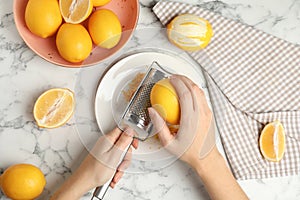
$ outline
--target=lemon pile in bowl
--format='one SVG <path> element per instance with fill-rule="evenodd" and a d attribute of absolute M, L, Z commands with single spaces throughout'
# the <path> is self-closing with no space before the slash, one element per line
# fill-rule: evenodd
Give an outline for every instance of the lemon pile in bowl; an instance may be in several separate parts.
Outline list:
<path fill-rule="evenodd" d="M 112 0 L 58 0 L 29 0 L 26 6 L 25 15 L 25 22 L 29 30 L 36 35 L 43 38 L 47 38 L 56 35 L 56 47 L 61 57 L 72 63 L 76 63 L 81 62 L 89 56 L 93 48 L 93 44 L 106 49 L 110 49 L 116 46 L 121 39 L 122 29 L 120 21 L 117 15 L 111 10 L 102 8 L 98 9 L 93 8 L 105 5 Z"/>

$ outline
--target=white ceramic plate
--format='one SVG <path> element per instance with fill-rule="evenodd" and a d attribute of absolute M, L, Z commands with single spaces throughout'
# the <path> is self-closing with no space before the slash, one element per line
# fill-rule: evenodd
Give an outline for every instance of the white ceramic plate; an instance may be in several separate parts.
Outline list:
<path fill-rule="evenodd" d="M 145 72 L 146 68 L 154 61 L 156 61 L 163 67 L 169 71 L 178 74 L 184 75 L 188 77 L 201 87 L 205 86 L 205 82 L 200 66 L 187 57 L 172 52 L 162 51 L 146 51 L 144 52 L 140 52 L 129 55 L 121 59 L 112 65 L 103 76 L 100 81 L 96 94 L 95 103 L 95 114 L 98 125 L 102 133 L 106 133 L 116 127 L 117 122 L 120 118 L 120 114 L 123 113 L 126 105 L 122 92 L 127 87 L 129 82 L 140 72 Z M 171 155 L 161 146 L 156 136 L 150 138 L 143 142 L 139 142 L 139 148 L 133 152 L 134 159 L 145 161 L 153 161 L 165 159 L 170 159 Z"/>

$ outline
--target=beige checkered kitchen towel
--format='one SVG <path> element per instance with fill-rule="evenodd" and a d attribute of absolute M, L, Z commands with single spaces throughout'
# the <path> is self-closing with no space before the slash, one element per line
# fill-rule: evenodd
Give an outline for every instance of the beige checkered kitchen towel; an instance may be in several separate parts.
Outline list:
<path fill-rule="evenodd" d="M 265 33 L 247 25 L 226 18 L 218 14 L 199 7 L 176 2 L 160 1 L 152 9 L 164 26 L 178 14 L 188 13 L 195 14 L 206 19 L 212 24 L 214 35 L 210 44 L 204 49 L 206 56 L 201 52 L 189 53 L 203 68 L 207 81 L 221 138 L 226 154 L 234 175 L 238 179 L 265 178 L 300 174 L 300 51 L 300 47 Z M 280 162 L 270 162 L 265 160 L 260 153 L 258 143 L 259 135 L 264 125 L 275 120 L 280 120 L 283 124 L 286 134 L 286 149 L 284 157 Z"/>

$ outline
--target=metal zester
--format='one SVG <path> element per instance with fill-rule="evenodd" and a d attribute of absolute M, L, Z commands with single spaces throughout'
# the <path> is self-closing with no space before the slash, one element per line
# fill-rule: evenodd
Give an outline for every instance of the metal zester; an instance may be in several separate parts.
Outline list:
<path fill-rule="evenodd" d="M 125 110 L 125 111 L 120 120 L 118 124 L 119 128 L 123 130 L 128 126 L 135 130 L 137 134 L 136 138 L 142 141 L 146 140 L 149 137 L 154 136 L 155 132 L 154 128 L 149 116 L 147 108 L 151 107 L 150 98 L 150 93 L 155 83 L 164 78 L 168 77 L 171 74 L 161 67 L 157 62 L 153 62 L 147 71 L 143 79 L 134 94 Z"/>

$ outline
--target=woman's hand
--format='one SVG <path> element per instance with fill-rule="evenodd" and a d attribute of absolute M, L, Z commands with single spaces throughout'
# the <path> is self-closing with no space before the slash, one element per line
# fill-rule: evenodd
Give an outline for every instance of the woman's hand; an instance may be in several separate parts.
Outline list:
<path fill-rule="evenodd" d="M 126 155 L 121 164 L 119 164 L 121 157 L 128 145 L 132 144 L 133 148 L 137 148 L 138 144 L 137 140 L 133 140 L 134 132 L 132 129 L 128 129 L 123 132 L 120 129 L 116 128 L 114 130 L 99 139 L 87 157 L 83 162 L 79 169 L 86 170 L 90 172 L 93 179 L 94 187 L 103 185 L 112 177 L 114 172 L 117 171 L 114 177 L 110 186 L 113 187 L 119 181 L 123 174 L 125 169 L 129 166 L 131 160 L 131 156 L 132 148 L 129 149 Z"/>
<path fill-rule="evenodd" d="M 151 118 L 158 133 L 161 142 L 164 147 L 172 153 L 180 157 L 180 159 L 194 166 L 199 159 L 204 157 L 211 151 L 215 144 L 213 127 L 214 128 L 212 112 L 208 106 L 204 92 L 194 83 L 186 77 L 177 75 L 173 75 L 170 80 L 176 91 L 179 99 L 181 111 L 180 126 L 176 135 L 171 134 L 170 130 L 165 122 L 153 108 L 149 108 L 149 113 Z"/>
<path fill-rule="evenodd" d="M 171 82 L 175 88 L 179 98 L 181 109 L 180 127 L 176 135 L 171 134 L 165 122 L 153 108 L 149 109 L 150 117 L 159 133 L 158 132 L 160 140 L 167 150 L 180 157 L 180 159 L 190 164 L 196 171 L 201 178 L 211 198 L 215 200 L 230 200 L 234 199 L 241 200 L 248 199 L 246 195 L 238 184 L 227 166 L 225 161 L 219 152 L 215 145 L 214 128 L 214 121 L 212 113 L 208 106 L 204 93 L 199 87 L 186 77 L 176 75 L 171 77 Z"/>
<path fill-rule="evenodd" d="M 106 183 L 113 175 L 116 170 L 116 172 L 114 176 L 110 185 L 113 188 L 123 175 L 124 171 L 129 165 L 131 160 L 131 156 L 132 148 L 130 147 L 127 154 L 123 160 L 119 165 L 122 153 L 123 154 L 125 149 L 130 145 L 135 148 L 139 147 L 138 146 L 138 141 L 134 139 L 133 140 L 134 132 L 131 128 L 123 132 L 120 129 L 116 128 L 104 136 L 100 137 L 91 151 L 86 157 L 74 174 L 70 176 L 53 196 L 50 200 L 67 199 L 78 199 L 84 194 L 90 190 L 94 188 L 102 185 Z"/>

